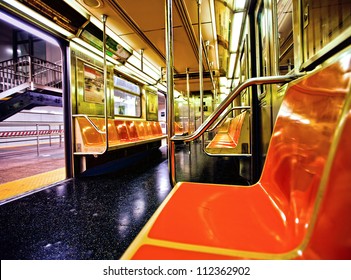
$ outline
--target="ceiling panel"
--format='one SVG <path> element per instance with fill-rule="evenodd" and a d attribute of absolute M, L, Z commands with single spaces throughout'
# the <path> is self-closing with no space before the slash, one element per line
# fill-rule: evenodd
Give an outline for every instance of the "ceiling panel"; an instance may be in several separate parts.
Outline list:
<path fill-rule="evenodd" d="M 136 52 L 140 53 L 141 49 L 143 49 L 144 58 L 160 69 L 166 66 L 165 39 L 165 0 L 132 0 L 100 0 L 105 4 L 101 7 L 97 8 L 90 8 L 84 5 L 95 17 L 100 18 L 102 14 L 108 15 L 107 25 L 124 41 Z M 175 73 L 185 73 L 187 67 L 193 72 L 198 72 L 198 52 L 196 49 L 198 45 L 198 6 L 196 0 L 173 0 L 173 7 L 174 63 Z M 215 63 L 214 68 L 216 68 L 216 54 L 213 47 L 216 43 L 216 39 L 213 30 L 211 19 L 210 0 L 203 0 L 201 5 L 203 41 L 210 41 L 212 51 L 209 55 L 210 60 Z M 182 18 L 178 12 L 178 7 L 182 7 Z M 208 65 L 204 62 L 204 71 L 208 70 Z M 205 90 L 211 89 L 206 83 Z M 82 0 L 77 1 L 81 3 Z"/>
<path fill-rule="evenodd" d="M 115 0 L 115 2 L 123 8 L 127 13 L 138 25 L 143 31 L 162 29 L 164 29 L 165 25 L 165 0 L 146 0 L 148 1 L 142 0 Z M 181 25 L 180 17 L 174 14 L 173 21 L 175 26 Z"/>

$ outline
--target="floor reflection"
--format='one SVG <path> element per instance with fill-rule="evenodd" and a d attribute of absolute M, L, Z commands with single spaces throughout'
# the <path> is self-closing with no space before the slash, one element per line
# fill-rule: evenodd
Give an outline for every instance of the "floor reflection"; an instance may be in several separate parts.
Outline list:
<path fill-rule="evenodd" d="M 171 189 L 167 167 L 167 161 L 164 154 L 141 167 L 131 167 L 129 170 L 103 176 L 80 178 L 61 183 L 56 186 L 9 203 L 0 206 L 0 225 L 2 229 L 0 233 L 1 251 L 0 250 L 1 259 L 118 259 L 167 195 Z"/>
<path fill-rule="evenodd" d="M 2 259 L 119 259 L 129 245 L 171 190 L 166 148 L 164 146 L 157 156 L 138 165 L 111 174 L 73 179 L 33 194 L 0 206 L 0 237 L 1 246 L 0 255 Z M 238 176 L 239 167 L 236 159 L 216 158 L 210 158 L 204 155 L 197 144 L 191 147 L 191 154 L 187 145 L 179 145 L 176 154 L 178 180 L 205 182 L 234 183 L 247 182 Z"/>

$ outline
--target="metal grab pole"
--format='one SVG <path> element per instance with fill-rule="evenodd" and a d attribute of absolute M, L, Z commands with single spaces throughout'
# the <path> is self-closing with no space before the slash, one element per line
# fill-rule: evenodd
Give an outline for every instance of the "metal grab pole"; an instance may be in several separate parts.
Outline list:
<path fill-rule="evenodd" d="M 187 96 L 188 112 L 188 127 L 187 131 L 189 135 L 190 133 L 190 114 L 191 116 L 190 111 L 190 89 L 189 72 L 189 68 L 186 68 L 186 76 L 187 92 Z"/>
<path fill-rule="evenodd" d="M 199 81 L 200 101 L 200 110 L 201 116 L 200 114 L 200 119 L 201 125 L 204 121 L 204 113 L 203 98 L 204 100 L 203 91 L 203 58 L 202 51 L 203 53 L 202 36 L 201 16 L 201 0 L 198 0 L 198 25 L 199 45 Z M 201 142 L 202 147 L 204 147 L 204 135 L 202 135 L 201 139 L 202 144 Z"/>
<path fill-rule="evenodd" d="M 190 89 L 189 72 L 189 68 L 186 68 L 186 76 L 187 92 L 187 97 L 188 113 L 188 130 L 187 128 L 188 136 L 190 133 Z M 190 148 L 191 143 L 189 141 L 188 145 L 189 151 L 189 155 L 191 152 L 191 146 Z"/>
<path fill-rule="evenodd" d="M 107 85 L 107 77 L 108 73 L 107 70 L 106 51 L 106 27 L 107 15 L 102 15 L 103 29 L 103 56 L 104 84 L 104 105 L 105 125 L 105 136 L 106 142 L 105 153 L 108 149 L 109 145 L 108 120 L 108 104 Z"/>
<path fill-rule="evenodd" d="M 37 145 L 37 156 L 39 156 L 39 144 L 40 146 L 39 141 L 39 126 L 40 125 L 36 124 L 36 131 Z"/>
<path fill-rule="evenodd" d="M 173 106 L 174 94 L 174 72 L 173 68 L 174 63 L 173 58 L 173 37 L 172 6 L 172 0 L 166 0 L 165 15 L 165 21 L 166 25 L 165 28 L 166 48 L 166 52 L 167 86 L 167 115 L 168 137 L 168 168 L 169 168 L 171 184 L 174 185 L 176 182 L 175 151 L 175 143 L 170 139 L 174 134 L 174 110 Z"/>

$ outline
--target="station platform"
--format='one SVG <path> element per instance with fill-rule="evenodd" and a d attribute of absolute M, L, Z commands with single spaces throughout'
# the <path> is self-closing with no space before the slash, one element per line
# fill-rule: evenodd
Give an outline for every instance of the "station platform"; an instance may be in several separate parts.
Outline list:
<path fill-rule="evenodd" d="M 11 200 L 31 193 L 47 187 L 53 184 L 64 180 L 66 175 L 64 164 L 64 152 L 62 144 L 54 143 L 51 145 L 44 143 L 38 147 L 35 145 L 28 145 L 1 147 L 0 152 L 0 204 L 5 203 Z"/>

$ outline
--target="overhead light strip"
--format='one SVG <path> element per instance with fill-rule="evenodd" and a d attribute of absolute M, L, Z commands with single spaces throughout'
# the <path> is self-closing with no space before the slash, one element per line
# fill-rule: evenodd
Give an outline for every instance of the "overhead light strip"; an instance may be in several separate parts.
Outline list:
<path fill-rule="evenodd" d="M 19 11 L 25 14 L 31 18 L 31 19 L 39 24 L 44 27 L 48 27 L 53 31 L 57 32 L 68 38 L 72 37 L 74 35 L 73 34 L 56 24 L 39 14 L 35 12 L 26 6 L 21 3 L 17 1 L 11 0 L 2 0 L 5 2 L 9 5 L 15 8 Z"/>
<path fill-rule="evenodd" d="M 94 59 L 98 60 L 102 62 L 103 60 L 103 52 L 97 49 L 79 38 L 73 38 L 72 41 L 74 44 L 73 46 L 81 51 L 86 53 L 91 56 L 95 58 Z M 109 56 L 107 56 L 106 59 L 111 63 L 114 65 L 121 65 L 121 63 Z"/>

